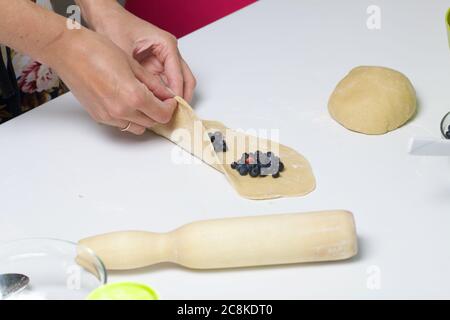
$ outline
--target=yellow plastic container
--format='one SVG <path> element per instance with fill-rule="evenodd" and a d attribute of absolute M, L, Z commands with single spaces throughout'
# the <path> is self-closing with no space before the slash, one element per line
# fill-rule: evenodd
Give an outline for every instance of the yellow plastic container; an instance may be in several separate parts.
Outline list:
<path fill-rule="evenodd" d="M 114 283 L 105 285 L 93 291 L 87 298 L 87 300 L 159 300 L 157 293 L 151 288 L 145 285 L 137 283 L 129 282 L 123 282 L 119 283 Z"/>
<path fill-rule="evenodd" d="M 446 14 L 446 20 L 445 18 L 446 24 L 447 33 L 448 37 L 449 46 L 450 48 L 450 8 L 449 8 Z"/>

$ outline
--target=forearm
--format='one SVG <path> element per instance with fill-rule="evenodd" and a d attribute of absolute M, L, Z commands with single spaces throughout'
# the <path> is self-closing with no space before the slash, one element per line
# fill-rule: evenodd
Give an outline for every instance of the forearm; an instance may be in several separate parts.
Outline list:
<path fill-rule="evenodd" d="M 114 18 L 115 15 L 122 14 L 124 10 L 120 4 L 115 0 L 75 0 L 76 4 L 80 6 L 83 18 L 84 18 L 90 28 L 102 34 L 106 28 L 106 22 Z"/>
<path fill-rule="evenodd" d="M 28 0 L 0 0 L 0 43 L 8 46 L 18 51 L 31 56 L 36 59 L 44 63 L 48 63 L 54 56 L 52 52 L 57 44 L 64 35 L 66 31 L 66 19 L 39 6 Z"/>

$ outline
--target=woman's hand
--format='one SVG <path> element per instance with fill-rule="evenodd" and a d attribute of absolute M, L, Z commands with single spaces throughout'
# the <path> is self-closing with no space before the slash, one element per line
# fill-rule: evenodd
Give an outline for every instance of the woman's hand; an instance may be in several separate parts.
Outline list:
<path fill-rule="evenodd" d="M 124 9 L 114 0 L 99 0 L 95 1 L 81 0 L 76 1 L 81 5 L 83 14 L 91 27 L 97 32 L 106 36 L 131 56 L 137 60 L 149 73 L 160 76 L 163 80 L 172 90 L 177 95 L 181 96 L 188 101 L 192 99 L 196 81 L 191 71 L 179 52 L 176 38 L 172 35 L 141 19 L 133 15 Z"/>
<path fill-rule="evenodd" d="M 118 127 L 136 134 L 141 134 L 155 123 L 168 123 L 178 103 L 173 98 L 174 94 L 163 84 L 160 77 L 154 73 L 147 70 L 109 39 L 85 28 L 68 30 L 65 18 L 41 7 L 32 1 L 26 0 L 0 0 L 0 42 L 24 54 L 29 55 L 54 69 L 93 118 L 98 122 Z M 111 0 L 88 0 L 88 4 L 109 3 L 116 3 Z"/>
<path fill-rule="evenodd" d="M 139 135 L 156 123 L 168 123 L 176 107 L 177 103 L 169 89 L 165 86 L 157 75 L 147 70 L 107 38 L 87 29 L 68 31 L 47 50 L 52 54 L 51 65 L 92 117 L 98 122 L 124 129 L 131 123 L 127 131 Z"/>

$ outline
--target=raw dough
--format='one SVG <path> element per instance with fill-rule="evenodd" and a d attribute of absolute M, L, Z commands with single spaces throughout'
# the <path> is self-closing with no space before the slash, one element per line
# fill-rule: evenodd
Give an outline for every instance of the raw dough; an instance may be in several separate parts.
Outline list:
<path fill-rule="evenodd" d="M 348 129 L 358 132 L 368 134 L 383 134 L 398 128 L 408 121 L 416 113 L 416 98 L 415 91 L 409 79 L 400 72 L 388 68 L 380 67 L 362 66 L 353 69 L 344 79 L 340 81 L 330 98 L 328 106 L 330 114 L 335 120 Z"/>
<path fill-rule="evenodd" d="M 177 144 L 182 148 L 224 174 L 231 184 L 241 196 L 251 199 L 268 199 L 282 197 L 301 196 L 309 193 L 315 189 L 315 179 L 308 161 L 293 149 L 275 142 L 249 135 L 229 129 L 219 122 L 202 120 L 197 117 L 189 104 L 180 97 L 176 97 L 179 104 L 171 122 L 166 125 L 158 125 L 152 128 L 153 131 Z M 238 172 L 230 167 L 231 162 L 238 160 L 243 152 L 254 152 L 259 149 L 264 152 L 273 151 L 279 156 L 285 165 L 285 169 L 281 174 L 281 178 L 263 177 L 252 178 L 248 176 L 240 176 Z M 229 150 L 224 153 L 215 153 L 207 133 L 216 131 L 221 131 L 224 135 Z M 186 132 L 190 134 L 186 139 Z"/>

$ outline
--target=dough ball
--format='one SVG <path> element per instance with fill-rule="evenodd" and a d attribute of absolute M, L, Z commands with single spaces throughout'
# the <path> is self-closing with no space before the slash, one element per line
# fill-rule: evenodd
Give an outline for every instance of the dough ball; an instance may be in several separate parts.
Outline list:
<path fill-rule="evenodd" d="M 416 113 L 416 97 L 414 88 L 408 78 L 399 72 L 388 68 L 369 66 L 361 66 L 355 68 L 343 79 L 339 83 L 332 94 L 329 100 L 328 108 L 331 115 L 335 120 L 348 129 L 354 131 L 367 134 L 382 134 L 397 129 L 409 120 Z"/>

